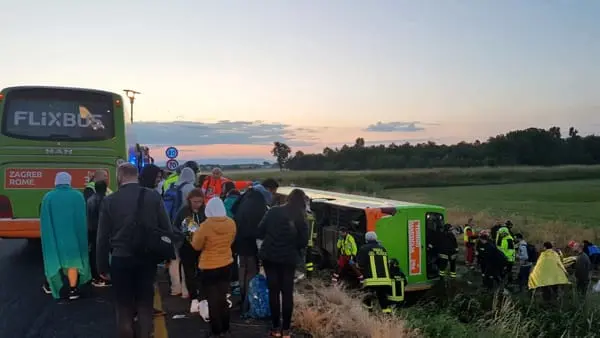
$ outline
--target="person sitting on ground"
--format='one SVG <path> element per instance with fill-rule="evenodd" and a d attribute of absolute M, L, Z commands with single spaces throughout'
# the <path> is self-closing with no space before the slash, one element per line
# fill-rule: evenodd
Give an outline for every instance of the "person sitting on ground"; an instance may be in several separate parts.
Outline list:
<path fill-rule="evenodd" d="M 377 233 L 370 231 L 365 234 L 365 244 L 361 246 L 356 258 L 358 267 L 362 274 L 363 278 L 363 287 L 375 294 L 383 313 L 390 313 L 392 312 L 388 298 L 392 285 L 392 280 L 389 273 L 388 262 L 388 256 L 387 251 L 377 240 Z"/>
<path fill-rule="evenodd" d="M 213 336 L 222 336 L 228 333 L 230 326 L 230 312 L 227 300 L 227 296 L 230 286 L 231 270 L 233 262 L 231 249 L 236 233 L 236 227 L 234 221 L 226 216 L 226 211 L 221 198 L 213 197 L 207 204 L 205 208 L 206 219 L 194 233 L 192 239 L 192 247 L 197 251 L 201 251 L 198 267 L 201 271 L 203 293 L 206 295 L 209 309 L 211 332 Z"/>
<path fill-rule="evenodd" d="M 55 299 L 60 299 L 65 289 L 68 299 L 73 300 L 80 298 L 80 286 L 90 282 L 91 276 L 88 247 L 88 227 L 86 213 L 86 203 L 82 193 L 71 187 L 72 176 L 65 172 L 58 172 L 55 178 L 55 189 L 45 194 L 42 200 L 40 216 L 40 228 L 44 266 L 47 285 Z M 68 280 L 68 285 L 63 284 L 64 279 Z"/>
<path fill-rule="evenodd" d="M 293 308 L 294 274 L 296 269 L 300 252 L 308 246 L 308 226 L 305 219 L 306 207 L 306 196 L 302 190 L 295 189 L 290 192 L 286 204 L 271 208 L 265 215 L 258 228 L 258 234 L 257 238 L 263 240 L 259 253 L 265 270 L 269 292 L 269 300 L 272 319 L 272 327 L 270 335 L 274 337 L 290 337 L 290 331 Z"/>

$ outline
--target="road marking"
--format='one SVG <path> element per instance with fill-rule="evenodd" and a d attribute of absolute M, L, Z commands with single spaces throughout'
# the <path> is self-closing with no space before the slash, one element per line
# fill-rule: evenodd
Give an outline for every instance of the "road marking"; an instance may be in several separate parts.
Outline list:
<path fill-rule="evenodd" d="M 166 325 L 165 315 L 156 317 L 154 319 L 154 338 L 168 338 L 168 333 Z M 155 287 L 154 296 L 154 308 L 163 311 L 161 296 L 158 287 Z"/>

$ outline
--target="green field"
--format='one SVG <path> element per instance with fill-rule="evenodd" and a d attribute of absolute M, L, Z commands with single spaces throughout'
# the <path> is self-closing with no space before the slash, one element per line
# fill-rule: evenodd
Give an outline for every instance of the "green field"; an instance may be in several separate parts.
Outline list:
<path fill-rule="evenodd" d="M 580 223 L 586 226 L 600 226 L 600 180 L 576 180 L 551 182 L 469 186 L 429 188 L 416 188 L 394 189 L 384 191 L 384 195 L 394 199 L 432 203 L 451 208 L 474 212 L 484 212 L 494 216 L 503 217 L 514 215 L 539 219 L 549 221 L 563 221 L 570 224 Z"/>

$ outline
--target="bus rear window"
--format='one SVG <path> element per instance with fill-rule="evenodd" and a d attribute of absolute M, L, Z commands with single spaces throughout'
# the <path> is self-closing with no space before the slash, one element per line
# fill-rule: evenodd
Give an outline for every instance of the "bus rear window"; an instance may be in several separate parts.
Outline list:
<path fill-rule="evenodd" d="M 96 141 L 114 138 L 114 109 L 111 95 L 107 95 L 100 93 L 72 89 L 39 89 L 23 89 L 11 91 L 6 95 L 2 120 L 2 133 L 7 136 L 22 139 L 64 141 Z"/>

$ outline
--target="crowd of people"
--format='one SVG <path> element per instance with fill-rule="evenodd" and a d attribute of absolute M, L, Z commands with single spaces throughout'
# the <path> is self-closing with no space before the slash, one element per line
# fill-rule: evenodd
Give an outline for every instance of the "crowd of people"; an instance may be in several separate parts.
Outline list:
<path fill-rule="evenodd" d="M 171 295 L 190 300 L 190 312 L 198 311 L 201 303 L 207 304 L 211 336 L 226 336 L 230 329 L 231 293 L 238 293 L 241 297 L 241 314 L 248 311 L 248 284 L 263 268 L 268 285 L 273 337 L 289 337 L 293 307 L 293 292 L 296 267 L 303 261 L 302 254 L 308 243 L 307 206 L 308 199 L 302 190 L 296 188 L 287 197 L 287 202 L 281 205 L 272 205 L 279 183 L 272 178 L 260 182 L 235 182 L 224 178 L 220 169 L 213 170 L 210 176 L 199 175 L 198 164 L 190 161 L 169 176 L 153 164 L 146 165 L 140 173 L 133 164 L 123 164 L 117 169 L 118 190 L 113 192 L 108 189 L 106 172 L 100 170 L 92 177 L 83 194 L 71 186 L 71 176 L 65 172 L 57 174 L 54 190 L 46 194 L 42 203 L 41 232 L 46 280 L 42 288 L 57 299 L 79 299 L 82 285 L 91 284 L 95 287 L 112 287 L 115 298 L 118 337 L 151 337 L 153 317 L 162 313 L 153 306 L 158 260 L 139 254 L 135 242 L 136 234 L 154 229 L 167 237 L 173 248 L 173 256 L 167 261 Z"/>

